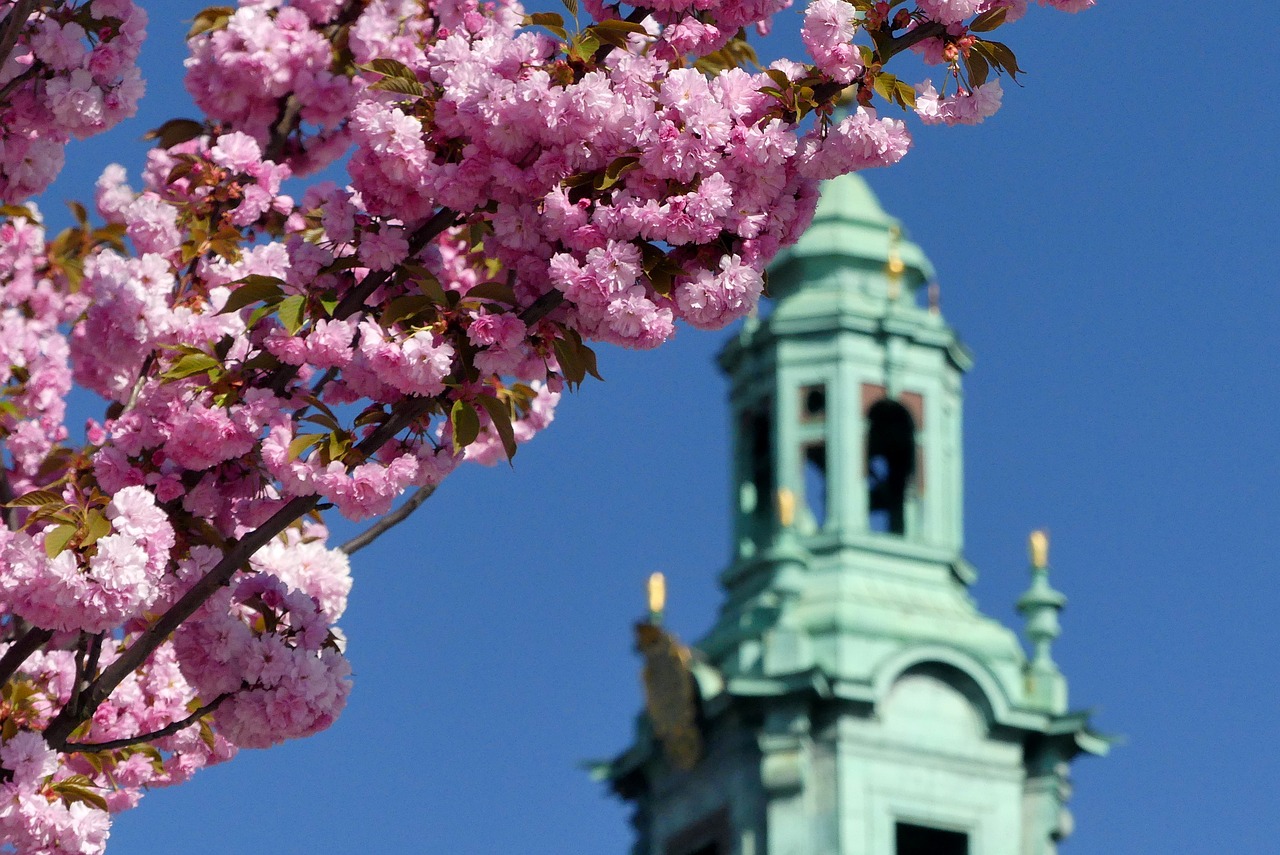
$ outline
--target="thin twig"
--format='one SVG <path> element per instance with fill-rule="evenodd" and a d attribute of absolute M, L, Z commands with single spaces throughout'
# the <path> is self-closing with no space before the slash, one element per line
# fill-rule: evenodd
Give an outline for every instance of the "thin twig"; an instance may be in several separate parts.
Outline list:
<path fill-rule="evenodd" d="M 228 692 L 220 695 L 211 702 L 199 708 L 184 719 L 172 723 L 161 729 L 142 735 L 97 743 L 67 742 L 64 749 L 67 752 L 94 752 L 114 750 L 156 740 L 176 733 L 196 723 L 204 716 L 214 711 L 226 700 L 235 693 Z"/>
<path fill-rule="evenodd" d="M 384 516 L 362 533 L 342 544 L 338 550 L 349 555 L 370 544 L 387 531 L 405 520 L 435 492 L 437 485 L 426 485 L 421 487 L 400 506 Z"/>

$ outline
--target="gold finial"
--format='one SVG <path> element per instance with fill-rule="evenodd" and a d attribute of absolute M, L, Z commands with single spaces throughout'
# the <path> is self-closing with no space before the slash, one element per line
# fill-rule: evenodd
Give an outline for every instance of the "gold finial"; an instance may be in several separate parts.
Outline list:
<path fill-rule="evenodd" d="M 794 522 L 796 507 L 796 497 L 794 492 L 788 488 L 784 487 L 777 490 L 776 500 L 779 524 L 785 528 L 791 527 Z"/>
<path fill-rule="evenodd" d="M 902 234 L 901 228 L 896 225 L 891 227 L 889 253 L 885 269 L 889 279 L 888 288 L 889 299 L 896 301 L 900 293 L 901 278 L 905 270 L 905 265 L 899 253 L 899 245 Z"/>
<path fill-rule="evenodd" d="M 665 607 L 666 593 L 665 576 L 660 572 L 653 572 L 648 579 L 647 586 L 648 603 L 651 621 L 659 623 Z"/>
<path fill-rule="evenodd" d="M 1047 532 L 1039 529 L 1031 533 L 1029 537 L 1029 552 L 1032 566 L 1037 569 L 1042 569 L 1048 566 L 1049 538 Z"/>

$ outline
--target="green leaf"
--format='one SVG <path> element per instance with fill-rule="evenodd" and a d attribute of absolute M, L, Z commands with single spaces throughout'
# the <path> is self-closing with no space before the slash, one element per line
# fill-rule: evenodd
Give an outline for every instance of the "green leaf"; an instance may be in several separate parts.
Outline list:
<path fill-rule="evenodd" d="M 385 77 L 368 87 L 373 90 L 388 91 L 413 97 L 422 97 L 425 93 L 425 88 L 416 80 L 409 80 L 398 77 Z"/>
<path fill-rule="evenodd" d="M 599 22 L 584 30 L 584 34 L 589 33 L 600 42 L 620 49 L 626 47 L 630 36 L 634 34 L 648 35 L 647 31 L 641 24 L 614 19 Z"/>
<path fill-rule="evenodd" d="M 166 380 L 176 380 L 214 371 L 221 368 L 221 362 L 209 355 L 202 353 L 192 353 L 184 356 L 160 376 Z"/>
<path fill-rule="evenodd" d="M 542 12 L 525 15 L 522 21 L 522 26 L 534 26 L 555 27 L 563 29 L 565 23 L 563 17 L 556 13 L 551 13 Z"/>
<path fill-rule="evenodd" d="M 356 66 L 362 71 L 378 74 L 383 76 L 417 81 L 417 77 L 412 69 L 400 61 L 389 58 L 377 58 L 366 64 Z"/>
<path fill-rule="evenodd" d="M 1017 73 L 1024 73 L 1024 69 L 1019 66 L 1015 55 L 1009 47 L 1001 42 L 977 39 L 971 49 L 977 49 L 994 65 L 1009 73 L 1016 82 Z"/>
<path fill-rule="evenodd" d="M 474 286 L 466 293 L 466 299 L 479 299 L 490 300 L 511 305 L 515 305 L 517 301 L 513 288 L 505 283 L 495 282 L 484 282 Z"/>
<path fill-rule="evenodd" d="M 238 286 L 230 295 L 220 314 L 237 311 L 253 303 L 264 301 L 271 305 L 277 302 L 283 297 L 282 287 L 285 281 L 276 277 L 252 274 L 230 284 Z"/>
<path fill-rule="evenodd" d="M 353 427 L 362 427 L 370 425 L 379 425 L 385 422 L 387 418 L 387 413 L 380 407 L 374 406 L 361 413 L 353 422 Z"/>
<path fill-rule="evenodd" d="M 1007 7 L 1000 7 L 988 11 L 980 15 L 969 25 L 969 29 L 974 32 L 988 32 L 996 29 L 1004 23 L 1007 16 L 1008 11 Z"/>
<path fill-rule="evenodd" d="M 0 206 L 0 214 L 7 218 L 20 217 L 33 222 L 39 222 L 37 217 L 28 207 L 21 205 L 7 204 Z"/>
<path fill-rule="evenodd" d="M 111 533 L 111 523 L 98 509 L 90 509 L 86 516 L 86 523 L 87 533 L 82 542 L 82 547 L 87 547 Z"/>
<path fill-rule="evenodd" d="M 593 349 L 584 343 L 579 344 L 585 369 L 587 373 L 597 380 L 603 382 L 604 379 L 598 370 L 597 358 Z"/>
<path fill-rule="evenodd" d="M 291 460 L 298 459 L 311 447 L 318 444 L 326 439 L 326 435 L 322 434 L 305 434 L 297 437 L 291 442 L 288 448 L 288 453 Z"/>
<path fill-rule="evenodd" d="M 333 415 L 325 413 L 314 413 L 303 418 L 301 421 L 319 425 L 331 431 L 338 431 L 342 430 L 342 426 Z"/>
<path fill-rule="evenodd" d="M 964 60 L 968 75 L 968 81 L 971 88 L 976 88 L 984 84 L 989 77 L 990 65 L 979 50 L 970 50 Z"/>
<path fill-rule="evenodd" d="M 71 200 L 66 203 L 68 207 L 72 212 L 77 222 L 82 228 L 86 226 L 88 221 L 88 215 L 85 206 L 81 203 L 75 200 Z"/>
<path fill-rule="evenodd" d="M 282 300 L 278 307 L 278 314 L 279 318 L 289 333 L 296 334 L 303 325 L 306 300 L 304 295 L 292 295 Z"/>
<path fill-rule="evenodd" d="M 328 443 L 327 454 L 330 461 L 344 459 L 347 452 L 351 447 L 351 443 L 350 436 L 342 431 L 333 431 L 328 436 Z"/>
<path fill-rule="evenodd" d="M 778 69 L 769 69 L 764 72 L 780 89 L 785 91 L 790 88 L 791 84 L 790 78 L 782 71 Z"/>
<path fill-rule="evenodd" d="M 565 337 L 553 341 L 553 346 L 562 372 L 567 383 L 572 387 L 579 386 L 588 374 L 599 380 L 604 380 L 598 372 L 595 352 L 585 344 L 577 330 L 565 330 Z"/>
<path fill-rule="evenodd" d="M 166 149 L 187 141 L 197 138 L 205 133 L 205 127 L 203 123 L 189 119 L 176 118 L 167 121 L 157 128 L 150 130 L 142 136 L 143 140 L 156 140 L 158 146 Z"/>
<path fill-rule="evenodd" d="M 894 101 L 905 109 L 914 109 L 916 101 L 916 93 L 914 87 L 900 79 L 895 82 Z"/>
<path fill-rule="evenodd" d="M 44 545 L 46 554 L 50 559 L 55 558 L 65 550 L 70 540 L 79 531 L 78 526 L 64 523 L 45 532 Z"/>
<path fill-rule="evenodd" d="M 491 395 L 477 395 L 476 401 L 486 410 L 503 444 L 508 460 L 512 460 L 517 450 L 517 446 L 511 421 L 511 414 L 507 405 Z"/>
<path fill-rule="evenodd" d="M 214 732 L 206 718 L 199 719 L 199 734 L 202 741 L 211 752 L 214 750 L 216 742 Z"/>
<path fill-rule="evenodd" d="M 4 507 L 33 507 L 58 504 L 65 504 L 63 497 L 56 492 L 45 490 L 36 490 L 27 493 L 5 504 Z"/>
<path fill-rule="evenodd" d="M 460 399 L 454 402 L 450 414 L 450 419 L 453 429 L 453 444 L 455 451 L 460 451 L 475 441 L 479 432 L 480 425 L 477 413 L 468 403 Z"/>
<path fill-rule="evenodd" d="M 225 28 L 235 11 L 234 7 L 224 6 L 213 6 L 205 9 L 196 15 L 187 34 L 188 39 L 204 33 Z"/>
<path fill-rule="evenodd" d="M 49 785 L 49 789 L 61 797 L 66 803 L 84 802 L 104 811 L 109 810 L 105 799 L 98 791 L 92 780 L 83 775 L 73 775 Z"/>
<path fill-rule="evenodd" d="M 436 304 L 430 297 L 423 295 L 410 294 L 397 297 L 388 303 L 379 320 L 380 327 L 389 327 L 404 319 L 414 317 L 427 310 L 434 309 Z"/>
<path fill-rule="evenodd" d="M 585 369 L 578 355 L 578 351 L 572 344 L 564 339 L 554 339 L 553 347 L 560 370 L 566 382 L 571 389 L 579 386 L 585 377 Z"/>

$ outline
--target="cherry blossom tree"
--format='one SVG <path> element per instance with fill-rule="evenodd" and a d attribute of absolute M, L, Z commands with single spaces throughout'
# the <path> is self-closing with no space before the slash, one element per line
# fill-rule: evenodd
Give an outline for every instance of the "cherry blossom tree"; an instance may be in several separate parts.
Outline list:
<path fill-rule="evenodd" d="M 651 349 L 672 336 L 678 322 L 715 329 L 747 314 L 762 293 L 762 268 L 809 223 L 820 179 L 900 160 L 912 143 L 902 113 L 943 124 L 981 122 L 1001 105 L 1001 78 L 1020 72 L 1014 52 L 989 34 L 1026 13 L 1027 0 L 813 0 L 800 31 L 810 57 L 759 68 L 747 32 L 763 33 L 789 0 L 657 0 L 642 6 L 590 0 L 528 15 L 515 0 L 249 0 L 204 11 L 191 28 L 185 82 L 205 117 L 164 123 L 133 189 L 123 166 L 107 165 L 76 225 L 51 239 L 32 200 L 57 176 L 69 141 L 101 132 L 131 115 L 144 88 L 136 64 L 147 15 L 131 0 L 0 0 L 0 514 L 0 852 L 102 853 L 113 813 L 134 807 L 145 789 L 184 782 L 200 767 L 325 728 L 340 713 L 351 686 L 339 621 L 350 586 L 348 556 L 415 508 L 460 463 L 503 461 L 550 422 L 562 394 L 596 373 L 593 342 Z M 100 395 L 106 409 L 73 438 L 65 422 L 73 385 Z M 381 521 L 341 548 L 328 547 L 324 510 Z M 287 179 L 316 173 L 346 156 L 350 183 L 313 182 L 296 199 L 282 190 Z M 911 86 L 884 68 L 906 51 L 918 56 L 923 81 Z M 1043 5 L 1078 12 L 1094 0 L 1038 0 Z"/>

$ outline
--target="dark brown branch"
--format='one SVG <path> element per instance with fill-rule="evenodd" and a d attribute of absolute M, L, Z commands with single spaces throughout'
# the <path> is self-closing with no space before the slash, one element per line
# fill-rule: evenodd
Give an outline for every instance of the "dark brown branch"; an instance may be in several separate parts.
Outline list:
<path fill-rule="evenodd" d="M 238 541 L 229 541 L 230 548 L 217 563 L 162 615 L 133 641 L 128 648 L 84 690 L 78 710 L 68 703 L 44 731 L 46 742 L 55 749 L 64 749 L 71 734 L 81 723 L 89 718 L 119 684 L 138 668 L 168 637 L 218 590 L 229 583 L 236 571 L 246 566 L 254 553 L 319 503 L 319 496 L 295 497 L 256 529 Z M 432 404 L 431 399 L 414 398 L 406 401 L 401 409 L 355 447 L 358 459 L 367 459 L 392 438 L 427 412 Z"/>
<path fill-rule="evenodd" d="M 894 56 L 927 39 L 945 35 L 946 27 L 941 23 L 929 21 L 890 41 L 883 53 L 879 53 L 878 59 L 882 65 L 886 63 Z"/>
<path fill-rule="evenodd" d="M 0 686 L 4 685 L 33 652 L 50 639 L 54 631 L 32 626 L 26 633 L 16 640 L 0 659 Z"/>
<path fill-rule="evenodd" d="M 564 294 L 557 289 L 553 289 L 539 297 L 529 306 L 519 314 L 519 318 L 528 326 L 532 326 L 564 302 Z"/>
<path fill-rule="evenodd" d="M 384 516 L 362 533 L 342 544 L 338 550 L 349 555 L 370 544 L 387 531 L 405 520 L 435 492 L 436 485 L 422 486 L 400 506 Z"/>
<path fill-rule="evenodd" d="M 146 734 L 98 743 L 89 743 L 67 742 L 63 751 L 70 752 L 94 752 L 114 750 L 156 740 L 176 733 L 196 723 L 204 716 L 214 711 L 226 700 L 234 694 L 229 692 L 218 696 L 211 702 L 199 708 L 188 716 L 165 727 Z"/>
<path fill-rule="evenodd" d="M 296 130 L 300 123 L 301 104 L 296 95 L 290 95 L 282 101 L 278 120 L 272 128 L 267 145 L 263 151 L 263 159 L 280 162 L 290 135 Z"/>
<path fill-rule="evenodd" d="M 391 279 L 394 271 L 380 271 L 368 275 L 339 302 L 332 315 L 333 319 L 342 320 L 364 309 L 364 304 L 368 297 Z M 449 228 L 459 224 L 460 216 L 450 209 L 443 208 L 412 233 L 408 240 L 408 258 L 412 258 L 424 249 L 429 242 Z M 271 390 L 278 396 L 283 396 L 288 384 L 298 372 L 297 366 L 282 366 L 271 383 Z"/>
<path fill-rule="evenodd" d="M 17 0 L 0 30 L 0 65 L 7 61 L 28 19 L 37 6 L 37 0 Z"/>

